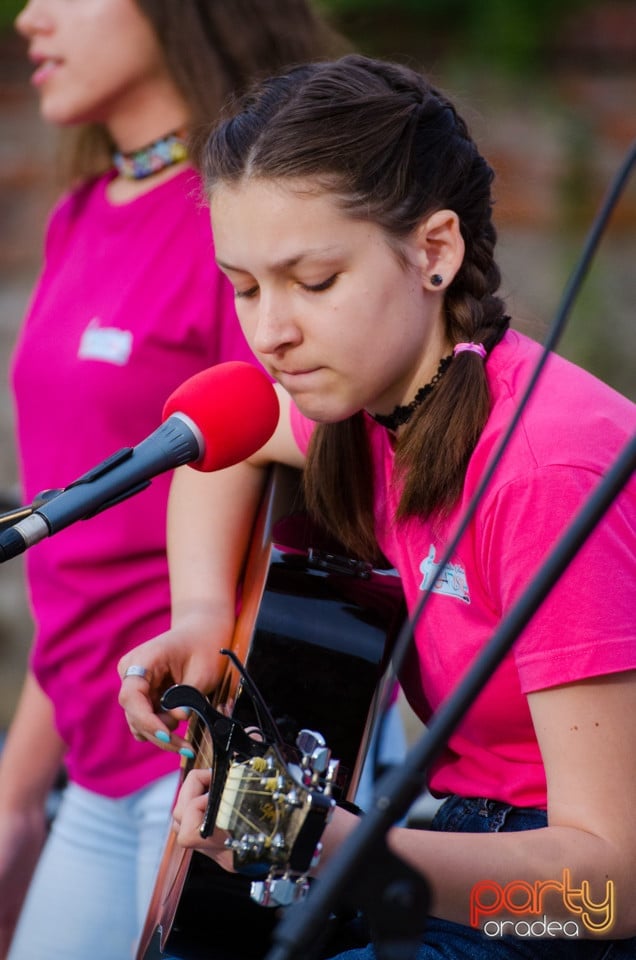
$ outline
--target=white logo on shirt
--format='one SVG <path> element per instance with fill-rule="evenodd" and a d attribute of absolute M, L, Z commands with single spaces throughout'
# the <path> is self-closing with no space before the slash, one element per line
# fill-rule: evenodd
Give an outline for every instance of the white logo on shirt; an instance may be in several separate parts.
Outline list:
<path fill-rule="evenodd" d="M 78 353 L 79 359 L 88 359 L 99 360 L 122 366 L 128 362 L 132 350 L 133 338 L 132 332 L 112 327 L 101 327 L 99 317 L 93 317 L 81 337 Z"/>
<path fill-rule="evenodd" d="M 420 572 L 424 575 L 419 589 L 424 591 L 432 584 L 431 592 L 439 594 L 456 597 L 466 603 L 470 603 L 470 595 L 464 568 L 458 563 L 448 563 L 439 577 L 436 575 L 440 565 L 435 562 L 435 547 L 431 545 L 427 556 L 420 564 Z"/>

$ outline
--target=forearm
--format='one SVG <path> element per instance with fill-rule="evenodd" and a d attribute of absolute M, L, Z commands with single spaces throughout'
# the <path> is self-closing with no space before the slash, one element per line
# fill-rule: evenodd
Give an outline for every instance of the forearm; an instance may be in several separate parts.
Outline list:
<path fill-rule="evenodd" d="M 589 885 L 589 903 L 605 906 L 590 910 L 591 922 L 608 924 L 603 936 L 634 934 L 630 917 L 632 907 L 630 890 L 633 883 L 620 852 L 604 839 L 577 828 L 556 826 L 524 831 L 486 834 L 450 833 L 396 829 L 390 835 L 390 846 L 404 861 L 422 872 L 430 884 L 432 914 L 463 924 L 474 923 L 482 928 L 485 921 L 508 918 L 511 913 L 505 908 L 508 900 L 519 909 L 516 918 L 531 921 L 545 916 L 560 923 L 580 919 L 576 910 L 584 906 L 580 892 L 582 885 Z M 614 902 L 614 907 L 605 902 L 609 896 Z M 583 936 L 587 928 L 579 923 Z"/>
<path fill-rule="evenodd" d="M 177 724 L 161 710 L 160 696 L 171 684 L 189 684 L 206 693 L 215 689 L 222 677 L 225 664 L 218 651 L 233 639 L 237 602 L 237 593 L 254 523 L 270 465 L 277 462 L 302 467 L 302 457 L 293 439 L 289 425 L 289 401 L 281 397 L 281 421 L 274 436 L 255 456 L 226 470 L 205 474 L 186 468 L 177 469 L 173 480 L 168 509 L 168 553 L 170 569 L 172 616 L 172 629 L 130 651 L 121 660 L 118 667 L 122 683 L 119 700 L 126 713 L 131 731 L 136 738 L 153 740 L 167 749 L 178 750 L 187 746 L 179 737 L 169 737 Z M 144 677 L 126 675 L 128 667 L 144 667 Z"/>
<path fill-rule="evenodd" d="M 22 904 L 46 837 L 46 802 L 50 789 L 62 762 L 65 747 L 54 727 L 51 704 L 38 685 L 31 672 L 26 678 L 22 693 L 0 759 L 0 957 L 5 957 Z"/>
<path fill-rule="evenodd" d="M 251 529 L 266 476 L 265 468 L 243 463 L 213 474 L 200 474 L 187 468 L 176 472 L 171 491 L 168 515 L 168 531 L 172 608 L 171 629 L 130 651 L 119 663 L 119 672 L 123 679 L 119 700 L 126 713 L 132 733 L 139 739 L 151 739 L 167 749 L 176 750 L 188 748 L 183 739 L 173 734 L 178 718 L 165 713 L 160 706 L 161 693 L 174 684 L 190 685 L 205 693 L 211 693 L 222 679 L 226 663 L 218 651 L 231 644 L 236 618 L 237 590 Z M 126 677 L 126 671 L 131 665 L 143 666 L 147 672 L 144 678 Z"/>
<path fill-rule="evenodd" d="M 513 832 L 489 833 L 440 832 L 397 827 L 390 830 L 387 838 L 390 850 L 427 879 L 430 895 L 429 913 L 443 919 L 483 929 L 485 923 L 497 924 L 505 920 L 542 921 L 544 916 L 556 924 L 577 923 L 581 936 L 621 937 L 634 935 L 636 922 L 633 905 L 631 868 L 620 851 L 603 838 L 572 827 L 553 827 Z M 339 809 L 324 835 L 324 853 L 318 873 L 327 870 L 331 859 L 358 824 L 358 818 Z M 597 926 L 592 930 L 581 917 L 581 911 L 587 914 L 588 922 Z M 511 903 L 516 910 L 513 914 L 507 907 Z"/>
<path fill-rule="evenodd" d="M 193 620 L 234 623 L 236 593 L 251 529 L 266 476 L 266 468 L 245 462 L 213 474 L 202 474 L 187 468 L 176 471 L 171 489 L 168 510 L 168 552 L 170 571 L 172 610 L 172 626 L 178 626 Z"/>
<path fill-rule="evenodd" d="M 227 469 L 207 474 L 184 467 L 175 472 L 169 499 L 167 527 L 173 628 L 192 625 L 199 629 L 206 623 L 229 627 L 233 625 L 236 611 L 236 593 L 241 577 L 255 519 L 270 469 L 273 463 L 283 463 L 299 469 L 304 461 L 292 436 L 289 424 L 289 398 L 279 390 L 281 418 L 276 432 L 269 442 L 251 458 Z"/>
<path fill-rule="evenodd" d="M 0 810 L 5 814 L 15 810 L 43 809 L 48 794 L 62 763 L 65 747 L 55 728 L 52 705 L 33 676 L 29 671 L 26 677 L 15 715 L 12 721 L 0 759 Z"/>

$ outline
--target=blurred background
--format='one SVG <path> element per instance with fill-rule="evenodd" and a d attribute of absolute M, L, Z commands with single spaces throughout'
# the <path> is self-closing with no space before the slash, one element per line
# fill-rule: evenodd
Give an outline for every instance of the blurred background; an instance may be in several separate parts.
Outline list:
<path fill-rule="evenodd" d="M 553 320 L 597 209 L 636 136 L 636 0 L 447 0 L 321 0 L 319 5 L 362 52 L 420 66 L 458 102 L 482 150 L 496 170 L 496 210 L 503 289 L 518 327 L 541 341 Z M 46 214 L 58 194 L 55 167 L 55 133 L 40 121 L 23 45 L 12 29 L 12 20 L 23 4 L 18 0 L 0 0 L 0 514 L 12 497 L 19 498 L 13 448 L 12 413 L 7 381 L 11 348 L 39 266 Z M 631 181 L 613 216 L 557 349 L 636 401 L 636 333 L 634 323 L 636 299 L 636 186 Z M 22 578 L 22 561 L 20 557 L 0 567 L 0 731 L 7 725 L 15 705 L 30 642 L 30 625 Z M 43 410 L 55 432 L 55 410 Z"/>

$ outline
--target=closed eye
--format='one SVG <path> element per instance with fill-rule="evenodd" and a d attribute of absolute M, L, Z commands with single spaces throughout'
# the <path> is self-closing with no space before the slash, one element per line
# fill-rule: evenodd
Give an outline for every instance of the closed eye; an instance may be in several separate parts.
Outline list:
<path fill-rule="evenodd" d="M 258 290 L 258 286 L 254 284 L 254 286 L 245 290 L 239 290 L 235 288 L 234 293 L 236 299 L 243 298 L 249 299 L 253 297 L 257 294 Z"/>
<path fill-rule="evenodd" d="M 303 286 L 308 290 L 312 292 L 321 292 L 326 290 L 330 288 L 335 282 L 337 278 L 338 274 L 334 274 L 317 284 L 304 284 Z"/>
<path fill-rule="evenodd" d="M 300 284 L 306 291 L 319 293 L 327 290 L 333 286 L 339 274 L 334 274 L 324 280 L 316 284 Z M 237 299 L 249 299 L 255 297 L 259 290 L 258 284 L 242 290 L 235 288 L 234 294 Z"/>

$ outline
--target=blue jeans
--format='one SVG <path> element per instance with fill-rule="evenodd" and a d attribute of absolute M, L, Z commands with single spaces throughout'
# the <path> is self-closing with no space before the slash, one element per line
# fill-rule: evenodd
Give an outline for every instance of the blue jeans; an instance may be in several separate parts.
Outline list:
<path fill-rule="evenodd" d="M 72 783 L 66 788 L 32 881 L 7 960 L 131 960 L 143 924 L 170 823 L 170 812 L 178 781 L 176 772 L 129 796 L 114 799 L 90 792 Z"/>
<path fill-rule="evenodd" d="M 613 941 L 597 939 L 535 939 L 507 936 L 496 940 L 478 929 L 429 916 L 418 951 L 408 960 L 636 960 L 636 939 Z M 490 800 L 450 797 L 438 810 L 429 829 L 440 831 L 479 833 L 536 829 L 547 825 L 545 811 L 527 808 L 516 808 Z M 372 945 L 338 953 L 332 960 L 376 960 L 378 955 Z"/>

